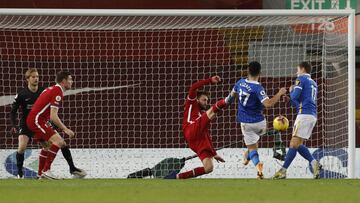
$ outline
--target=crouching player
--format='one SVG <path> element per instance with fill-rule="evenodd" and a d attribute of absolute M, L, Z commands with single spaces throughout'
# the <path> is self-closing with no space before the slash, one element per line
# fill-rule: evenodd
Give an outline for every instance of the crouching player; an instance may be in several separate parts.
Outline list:
<path fill-rule="evenodd" d="M 226 106 L 226 103 L 224 99 L 219 100 L 217 103 L 210 108 L 208 108 L 209 96 L 208 92 L 198 91 L 197 90 L 205 85 L 218 83 L 221 80 L 219 76 L 214 76 L 208 79 L 202 80 L 192 84 L 185 102 L 185 109 L 183 121 L 183 131 L 185 139 L 187 142 L 189 147 L 196 153 L 204 166 L 195 168 L 192 170 L 177 174 L 175 171 L 164 178 L 169 179 L 186 179 L 195 177 L 210 173 L 213 171 L 213 158 L 219 162 L 225 162 L 224 159 L 217 154 L 213 146 L 209 130 L 210 121 L 215 118 L 218 111 Z"/>

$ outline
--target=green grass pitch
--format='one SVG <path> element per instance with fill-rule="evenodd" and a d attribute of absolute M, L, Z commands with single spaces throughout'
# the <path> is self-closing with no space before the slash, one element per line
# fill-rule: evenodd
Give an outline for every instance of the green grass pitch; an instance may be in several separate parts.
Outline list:
<path fill-rule="evenodd" d="M 96 203 L 119 202 L 130 203 L 134 202 L 143 203 L 148 203 L 152 202 L 157 203 L 194 203 L 224 203 L 247 202 L 295 203 L 297 202 L 306 203 L 310 202 L 325 203 L 340 202 L 338 203 L 360 202 L 360 180 L 311 180 L 299 179 L 277 180 L 233 179 L 204 179 L 182 180 L 162 180 L 148 179 L 144 180 L 110 179 L 64 180 L 54 181 L 44 180 L 0 180 L 0 203 L 46 203 L 66 203 L 70 202 L 77 203 Z"/>

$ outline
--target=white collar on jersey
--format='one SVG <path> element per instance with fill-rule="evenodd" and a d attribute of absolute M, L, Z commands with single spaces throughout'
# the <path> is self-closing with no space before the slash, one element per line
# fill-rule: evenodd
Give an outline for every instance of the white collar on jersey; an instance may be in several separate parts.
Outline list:
<path fill-rule="evenodd" d="M 58 84 L 54 85 L 60 87 L 63 93 L 64 93 L 64 90 L 60 84 Z"/>
<path fill-rule="evenodd" d="M 255 81 L 251 81 L 247 79 L 244 80 L 248 83 L 257 84 L 261 84 L 259 82 Z"/>

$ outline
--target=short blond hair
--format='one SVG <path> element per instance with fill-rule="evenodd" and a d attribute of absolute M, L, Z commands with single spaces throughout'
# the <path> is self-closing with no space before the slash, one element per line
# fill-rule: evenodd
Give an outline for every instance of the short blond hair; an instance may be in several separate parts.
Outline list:
<path fill-rule="evenodd" d="M 28 79 L 32 73 L 37 72 L 38 73 L 37 69 L 35 68 L 29 68 L 26 72 L 25 74 L 25 78 Z"/>

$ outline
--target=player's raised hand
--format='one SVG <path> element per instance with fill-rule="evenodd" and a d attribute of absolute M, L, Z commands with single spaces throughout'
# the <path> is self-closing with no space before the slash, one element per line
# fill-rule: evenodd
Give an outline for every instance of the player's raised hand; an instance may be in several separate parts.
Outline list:
<path fill-rule="evenodd" d="M 225 160 L 221 157 L 219 155 L 215 155 L 214 158 L 217 162 L 225 162 Z"/>
<path fill-rule="evenodd" d="M 286 103 L 290 101 L 290 97 L 286 95 L 283 95 L 282 99 L 284 100 L 282 101 Z"/>
<path fill-rule="evenodd" d="M 12 134 L 16 134 L 17 132 L 17 131 L 16 127 L 12 127 L 10 130 L 11 135 Z"/>
<path fill-rule="evenodd" d="M 282 95 L 286 94 L 287 91 L 285 87 L 282 87 L 282 89 L 281 87 L 279 91 L 280 95 Z"/>
<path fill-rule="evenodd" d="M 64 134 L 65 132 L 68 136 L 69 135 L 70 138 L 74 137 L 74 135 L 75 135 L 73 131 L 67 128 L 64 130 Z"/>
<path fill-rule="evenodd" d="M 289 92 L 290 92 L 294 89 L 294 85 L 291 85 L 289 88 Z"/>
<path fill-rule="evenodd" d="M 216 75 L 216 76 L 211 77 L 211 81 L 214 85 L 215 84 L 221 81 L 221 78 L 220 77 Z"/>

